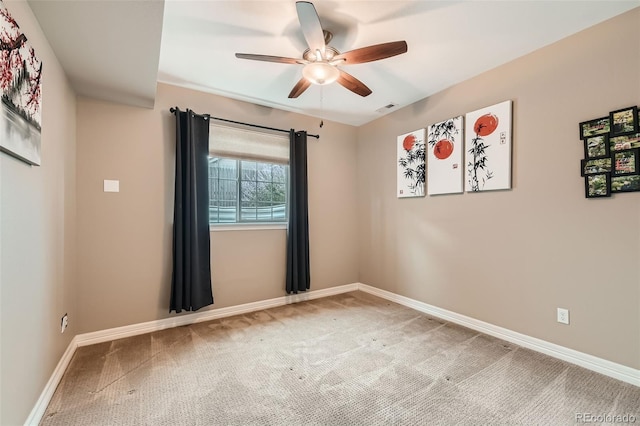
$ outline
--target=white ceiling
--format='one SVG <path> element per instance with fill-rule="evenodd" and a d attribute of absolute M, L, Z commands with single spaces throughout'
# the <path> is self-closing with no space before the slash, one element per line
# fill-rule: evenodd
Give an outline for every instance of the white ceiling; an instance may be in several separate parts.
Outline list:
<path fill-rule="evenodd" d="M 363 124 L 481 73 L 640 5 L 640 0 L 486 1 L 482 0 L 398 1 L 342 1 L 320 0 L 314 2 L 323 27 L 335 35 L 330 45 L 342 52 L 388 41 L 406 40 L 409 46 L 406 54 L 370 63 L 348 66 L 343 68 L 370 87 L 374 93 L 364 99 L 335 83 L 328 86 L 312 86 L 297 99 L 288 99 L 287 95 L 301 76 L 302 66 L 236 59 L 235 52 L 299 58 L 306 47 L 298 22 L 294 0 L 228 1 L 146 0 L 142 1 L 58 0 L 28 0 L 34 12 L 75 89 L 82 95 L 137 105 L 153 104 L 156 80 L 163 82 L 353 125 Z M 391 103 L 399 105 L 382 113 L 375 111 Z"/>
<path fill-rule="evenodd" d="M 45 0 L 34 0 L 28 2 L 77 94 L 137 106 L 152 107 L 155 101 L 164 5 L 164 1 Z M 42 67 L 46 78 L 46 62 Z"/>

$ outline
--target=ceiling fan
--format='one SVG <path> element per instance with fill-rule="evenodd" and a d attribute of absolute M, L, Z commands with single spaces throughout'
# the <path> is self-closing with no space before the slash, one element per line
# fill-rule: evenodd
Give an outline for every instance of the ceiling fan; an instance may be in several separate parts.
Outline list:
<path fill-rule="evenodd" d="M 361 48 L 342 53 L 328 44 L 333 36 L 331 32 L 322 29 L 318 15 L 312 2 L 298 1 L 295 6 L 302 31 L 309 48 L 304 51 L 300 59 L 276 56 L 239 53 L 235 54 L 236 58 L 279 63 L 304 65 L 302 72 L 303 76 L 297 83 L 288 95 L 289 98 L 297 98 L 312 84 L 325 85 L 337 81 L 340 85 L 357 94 L 364 97 L 373 92 L 366 85 L 356 78 L 338 67 L 338 65 L 347 65 L 358 64 L 375 61 L 395 56 L 407 52 L 407 45 L 406 41 L 389 42 Z"/>

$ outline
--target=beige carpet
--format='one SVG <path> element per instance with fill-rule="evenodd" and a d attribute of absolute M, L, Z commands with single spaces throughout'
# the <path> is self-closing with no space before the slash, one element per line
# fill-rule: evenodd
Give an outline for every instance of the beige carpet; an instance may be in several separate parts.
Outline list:
<path fill-rule="evenodd" d="M 576 423 L 576 414 L 598 416 L 633 415 L 640 424 L 640 388 L 441 320 L 361 292 L 355 292 L 79 348 L 76 352 L 42 420 L 42 425 L 384 425 L 517 424 L 560 425 Z"/>

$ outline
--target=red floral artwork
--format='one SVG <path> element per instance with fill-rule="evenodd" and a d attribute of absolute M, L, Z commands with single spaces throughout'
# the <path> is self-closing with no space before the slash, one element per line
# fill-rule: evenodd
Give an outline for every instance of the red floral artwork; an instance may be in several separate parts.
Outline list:
<path fill-rule="evenodd" d="M 27 38 L 4 5 L 0 1 L 0 89 L 2 93 L 2 101 L 5 106 L 22 117 L 31 125 L 40 130 L 41 112 L 42 62 L 37 59 L 33 48 L 28 45 Z"/>

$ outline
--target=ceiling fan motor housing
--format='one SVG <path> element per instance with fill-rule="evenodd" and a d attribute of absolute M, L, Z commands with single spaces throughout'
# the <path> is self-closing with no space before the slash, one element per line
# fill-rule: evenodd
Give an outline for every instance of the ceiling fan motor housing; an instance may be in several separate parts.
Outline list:
<path fill-rule="evenodd" d="M 340 53 L 338 50 L 330 46 L 325 46 L 325 53 L 324 58 L 327 62 L 331 61 L 334 57 L 339 55 Z M 310 62 L 317 62 L 316 52 L 312 52 L 310 49 L 306 49 L 303 53 L 302 58 Z"/>

